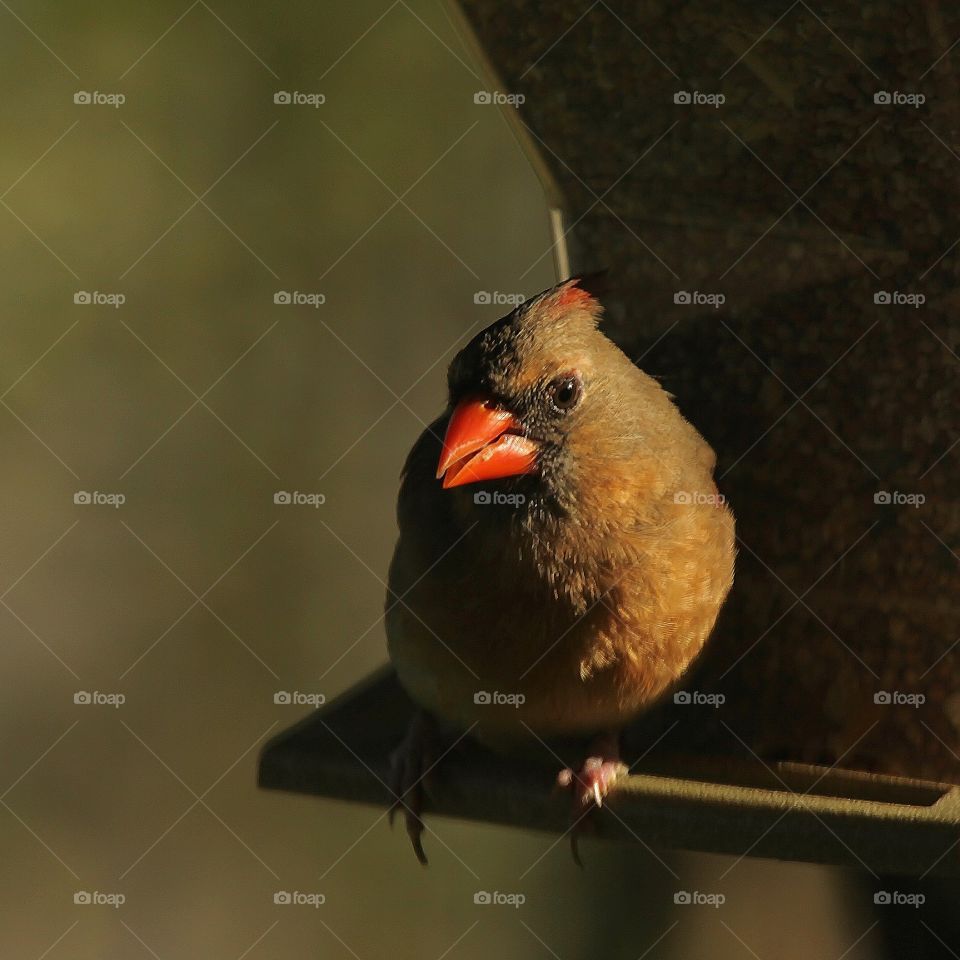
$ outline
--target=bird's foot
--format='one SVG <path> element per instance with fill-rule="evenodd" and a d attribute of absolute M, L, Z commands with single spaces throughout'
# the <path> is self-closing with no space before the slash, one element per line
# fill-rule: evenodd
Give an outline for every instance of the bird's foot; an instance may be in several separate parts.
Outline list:
<path fill-rule="evenodd" d="M 570 831 L 572 857 L 579 867 L 583 865 L 579 853 L 578 844 L 580 835 L 592 826 L 589 815 L 594 810 L 602 807 L 603 801 L 618 779 L 628 774 L 629 769 L 620 759 L 617 738 L 609 735 L 598 739 L 591 745 L 591 755 L 586 758 L 579 770 L 568 768 L 561 770 L 557 777 L 557 786 L 573 790 L 573 810 Z"/>
<path fill-rule="evenodd" d="M 425 866 L 428 862 L 422 843 L 424 827 L 422 816 L 425 781 L 429 779 L 435 760 L 436 727 L 434 722 L 428 713 L 420 711 L 414 716 L 403 739 L 391 756 L 391 788 L 394 799 L 388 815 L 391 828 L 398 811 L 403 810 L 406 829 L 418 861 Z"/>
<path fill-rule="evenodd" d="M 603 801 L 618 778 L 626 773 L 628 768 L 621 761 L 605 759 L 599 756 L 591 756 L 586 759 L 578 772 L 569 767 L 559 772 L 557 779 L 558 785 L 563 788 L 572 788 L 574 792 L 574 803 L 575 813 L 583 812 L 585 808 L 602 807 Z"/>

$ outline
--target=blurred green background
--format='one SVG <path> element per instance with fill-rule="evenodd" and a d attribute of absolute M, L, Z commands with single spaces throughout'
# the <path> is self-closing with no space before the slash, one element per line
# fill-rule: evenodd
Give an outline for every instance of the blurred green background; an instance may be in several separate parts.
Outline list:
<path fill-rule="evenodd" d="M 588 872 L 573 867 L 566 844 L 484 826 L 435 821 L 429 871 L 418 867 L 400 830 L 391 835 L 379 811 L 256 790 L 256 757 L 265 740 L 309 709 L 273 702 L 278 690 L 335 696 L 385 659 L 381 614 L 398 474 L 409 445 L 443 404 L 445 364 L 471 334 L 506 310 L 474 302 L 478 292 L 532 293 L 554 282 L 543 192 L 500 112 L 472 98 L 488 86 L 440 2 L 207 6 L 195 4 L 1 4 L 2 150 L 0 154 L 0 244 L 3 260 L 0 557 L 4 685 L 0 721 L 3 763 L 0 955 L 21 957 L 439 957 L 840 956 L 867 926 L 849 913 L 839 872 L 743 861 L 726 876 L 724 912 L 673 907 L 678 882 L 645 850 L 587 845 Z M 733 861 L 677 854 L 668 859 L 688 889 L 712 889 Z M 474 906 L 480 889 L 524 893 L 523 909 Z M 323 907 L 274 905 L 280 890 L 324 894 Z M 273 503 L 277 490 L 324 494 L 322 507 Z M 322 106 L 274 103 L 277 91 L 324 95 Z M 122 907 L 73 902 L 81 892 L 124 896 Z M 322 306 L 275 303 L 277 292 L 324 296 Z M 74 502 L 80 492 L 123 495 L 123 506 Z M 122 706 L 74 702 L 80 693 L 124 696 Z M 123 105 L 73 102 L 77 92 L 124 97 Z M 805 942 L 784 943 L 784 925 L 802 917 Z M 846 956 L 871 957 L 869 935 Z"/>

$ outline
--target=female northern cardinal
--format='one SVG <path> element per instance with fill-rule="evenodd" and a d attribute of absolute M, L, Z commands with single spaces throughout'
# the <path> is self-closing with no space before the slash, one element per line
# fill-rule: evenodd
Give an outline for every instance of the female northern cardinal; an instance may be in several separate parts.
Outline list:
<path fill-rule="evenodd" d="M 386 619 L 389 652 L 403 686 L 423 710 L 395 758 L 395 793 L 418 857 L 423 863 L 420 780 L 426 773 L 424 732 L 430 716 L 506 750 L 537 738 L 599 736 L 602 745 L 579 772 L 562 771 L 558 782 L 574 787 L 577 806 L 598 803 L 624 767 L 618 760 L 616 732 L 673 685 L 704 645 L 733 580 L 734 518 L 713 483 L 714 452 L 675 407 L 669 395 L 597 329 L 603 307 L 573 279 L 544 292 L 478 334 L 454 359 L 448 371 L 449 407 L 417 440 L 404 468 L 398 505 L 399 538 L 390 569 Z"/>

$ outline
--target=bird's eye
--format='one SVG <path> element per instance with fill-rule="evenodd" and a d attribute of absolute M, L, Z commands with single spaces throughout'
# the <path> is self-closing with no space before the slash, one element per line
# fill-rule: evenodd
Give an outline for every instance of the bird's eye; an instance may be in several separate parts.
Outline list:
<path fill-rule="evenodd" d="M 579 374 L 569 373 L 556 378 L 549 385 L 548 394 L 552 405 L 559 411 L 568 411 L 577 405 L 582 397 L 583 387 Z"/>

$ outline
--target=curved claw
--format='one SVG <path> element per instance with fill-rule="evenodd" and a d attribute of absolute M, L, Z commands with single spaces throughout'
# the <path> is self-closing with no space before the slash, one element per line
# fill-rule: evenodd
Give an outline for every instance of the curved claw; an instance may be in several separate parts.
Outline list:
<path fill-rule="evenodd" d="M 404 813 L 405 827 L 417 860 L 424 866 L 428 865 L 428 859 L 423 848 L 422 837 L 425 827 L 422 816 L 425 782 L 429 777 L 433 764 L 432 740 L 434 732 L 431 719 L 425 714 L 421 713 L 415 716 L 403 740 L 391 756 L 391 789 L 394 799 L 388 811 L 388 821 L 392 829 L 397 812 L 402 808 Z"/>
<path fill-rule="evenodd" d="M 425 853 L 422 842 L 422 835 L 424 831 L 424 824 L 420 817 L 408 811 L 406 819 L 406 825 L 407 833 L 416 857 L 420 864 L 424 866 L 428 866 L 428 859 Z"/>

